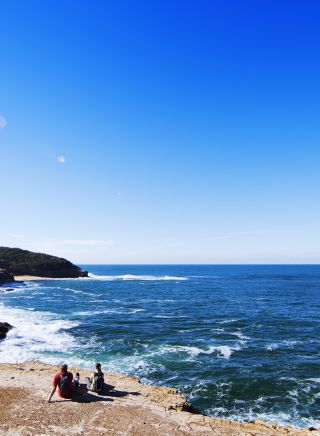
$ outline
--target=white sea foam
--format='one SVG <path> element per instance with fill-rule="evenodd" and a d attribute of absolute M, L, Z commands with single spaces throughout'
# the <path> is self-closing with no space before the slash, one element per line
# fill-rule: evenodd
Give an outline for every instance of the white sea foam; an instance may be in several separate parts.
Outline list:
<path fill-rule="evenodd" d="M 154 372 L 159 372 L 165 371 L 165 366 L 158 362 L 154 362 L 150 360 L 150 356 L 152 356 L 152 353 L 148 353 L 146 354 L 135 354 L 130 356 L 118 358 L 111 355 L 111 357 L 107 362 L 106 360 L 106 365 L 110 371 L 115 372 L 121 372 L 138 374 L 143 382 L 150 382 L 147 377 Z"/>
<path fill-rule="evenodd" d="M 142 308 L 134 308 L 132 309 L 110 309 L 98 310 L 78 311 L 73 313 L 74 316 L 89 316 L 107 314 L 123 314 L 128 315 L 146 311 Z"/>
<path fill-rule="evenodd" d="M 276 343 L 272 343 L 265 347 L 267 351 L 273 351 L 277 349 L 278 349 L 278 344 Z"/>
<path fill-rule="evenodd" d="M 224 414 L 224 416 L 233 421 L 248 422 L 253 422 L 257 420 L 261 420 L 267 422 L 278 423 L 282 425 L 289 425 L 293 426 L 297 428 L 304 428 L 309 427 L 320 428 L 320 421 L 312 418 L 296 417 L 293 409 L 290 414 L 283 412 L 276 413 L 268 412 L 254 412 L 250 409 L 248 412 L 229 414 Z M 213 407 L 206 409 L 205 413 L 210 416 L 221 417 L 221 408 L 212 406 Z"/>
<path fill-rule="evenodd" d="M 305 380 L 307 381 L 311 381 L 316 383 L 320 383 L 320 378 L 309 378 Z"/>
<path fill-rule="evenodd" d="M 153 353 L 153 355 L 160 354 L 183 352 L 187 354 L 192 358 L 194 358 L 202 354 L 212 355 L 211 354 L 217 353 L 218 358 L 222 358 L 229 359 L 232 353 L 235 351 L 241 350 L 239 346 L 232 347 L 228 346 L 210 346 L 206 349 L 194 346 L 181 346 L 177 345 L 175 346 L 171 346 L 165 345 L 167 346 L 160 347 L 157 351 Z"/>
<path fill-rule="evenodd" d="M 269 344 L 265 347 L 267 351 L 273 351 L 280 348 L 292 349 L 297 343 L 301 342 L 302 341 L 289 340 L 285 340 L 283 341 L 271 343 Z"/>
<path fill-rule="evenodd" d="M 243 335 L 244 334 L 240 331 L 235 331 L 237 332 L 230 332 L 229 334 L 239 337 L 241 339 L 248 340 L 252 339 L 250 337 Z"/>
<path fill-rule="evenodd" d="M 138 304 L 141 303 L 145 304 L 146 303 L 173 303 L 177 301 L 173 299 L 150 299 L 152 298 L 147 299 L 143 298 L 145 299 L 136 300 L 137 305 Z M 117 302 L 122 302 L 122 300 L 117 300 L 115 299 L 112 301 Z"/>
<path fill-rule="evenodd" d="M 228 320 L 218 321 L 217 320 L 217 324 L 224 324 L 236 322 L 240 319 L 226 319 Z"/>
<path fill-rule="evenodd" d="M 231 355 L 234 351 L 235 350 L 228 346 L 222 346 L 220 347 L 216 347 L 216 349 L 220 352 L 220 356 L 226 359 L 229 359 Z"/>
<path fill-rule="evenodd" d="M 0 362 L 18 362 L 35 359 L 39 359 L 43 360 L 43 354 L 52 352 L 61 353 L 69 353 L 77 345 L 72 335 L 65 331 L 77 325 L 76 323 L 60 319 L 49 313 L 32 311 L 23 309 L 10 308 L 0 305 L 0 318 L 14 326 L 14 328 L 8 332 L 6 339 L 1 342 L 0 351 Z"/>
<path fill-rule="evenodd" d="M 131 280 L 148 281 L 176 281 L 189 280 L 185 277 L 167 276 L 163 276 L 141 275 L 133 275 L 129 274 L 121 275 L 95 275 L 91 273 L 89 273 L 89 278 L 92 279 L 106 281 L 122 280 L 125 281 Z"/>
<path fill-rule="evenodd" d="M 27 289 L 29 290 L 41 288 L 43 286 L 42 285 L 37 283 L 31 282 L 15 282 L 4 286 L 0 286 L 0 293 L 10 294 L 10 295 L 18 293 L 20 294 L 20 291 L 23 291 Z M 8 288 L 12 290 L 8 293 L 7 288 L 8 290 Z"/>
<path fill-rule="evenodd" d="M 199 327 L 201 328 L 190 328 L 176 330 L 179 332 L 182 333 L 187 333 L 199 331 L 207 331 L 207 328 Z"/>

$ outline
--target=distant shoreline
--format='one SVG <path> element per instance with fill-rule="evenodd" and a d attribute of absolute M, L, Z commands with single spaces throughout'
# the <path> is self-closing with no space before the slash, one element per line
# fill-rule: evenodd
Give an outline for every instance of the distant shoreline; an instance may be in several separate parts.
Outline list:
<path fill-rule="evenodd" d="M 48 280 L 51 278 L 49 277 L 34 276 L 30 275 L 15 275 L 14 277 L 15 281 L 24 281 L 41 280 Z"/>

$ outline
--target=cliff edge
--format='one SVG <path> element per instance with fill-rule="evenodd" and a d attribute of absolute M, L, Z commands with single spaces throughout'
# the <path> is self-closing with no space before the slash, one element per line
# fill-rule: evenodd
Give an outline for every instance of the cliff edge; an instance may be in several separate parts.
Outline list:
<path fill-rule="evenodd" d="M 81 384 L 72 400 L 63 400 L 55 394 L 50 404 L 45 403 L 50 391 L 54 374 L 60 369 L 40 362 L 26 362 L 21 364 L 0 364 L 0 407 L 1 413 L 0 434 L 5 436 L 22 435 L 30 436 L 43 435 L 84 435 L 88 436 L 109 435 L 132 435 L 136 436 L 159 435 L 181 436 L 192 435 L 257 436 L 295 436 L 320 435 L 319 431 L 300 430 L 290 427 L 284 427 L 274 423 L 265 423 L 261 421 L 250 423 L 233 422 L 228 420 L 213 418 L 193 413 L 185 398 L 174 389 L 141 384 L 138 378 L 121 374 L 105 373 L 105 380 L 109 387 L 101 396 L 87 391 L 84 385 L 85 379 L 90 371 L 77 368 L 69 368 L 74 373 L 79 370 Z"/>

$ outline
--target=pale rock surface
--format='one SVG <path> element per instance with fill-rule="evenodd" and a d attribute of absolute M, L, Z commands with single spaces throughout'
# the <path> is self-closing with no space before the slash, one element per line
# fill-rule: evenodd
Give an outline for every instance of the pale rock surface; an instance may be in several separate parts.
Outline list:
<path fill-rule="evenodd" d="M 114 388 L 99 396 L 89 392 L 81 385 L 72 401 L 61 399 L 55 394 L 50 404 L 46 403 L 54 374 L 58 372 L 60 368 L 37 362 L 27 362 L 22 364 L 0 364 L 0 434 L 4 436 L 80 435 L 95 436 L 106 434 L 111 435 L 164 435 L 234 435 L 238 436 L 301 435 L 320 435 L 320 431 L 297 430 L 289 427 L 285 428 L 274 424 L 267 424 L 261 421 L 254 423 L 239 423 L 221 419 L 216 419 L 187 411 L 192 409 L 184 397 L 178 393 L 176 389 L 158 387 L 141 384 L 138 378 L 120 374 L 106 373 L 106 382 Z M 89 371 L 70 368 L 73 373 L 79 371 L 81 375 L 80 383 L 84 383 Z"/>

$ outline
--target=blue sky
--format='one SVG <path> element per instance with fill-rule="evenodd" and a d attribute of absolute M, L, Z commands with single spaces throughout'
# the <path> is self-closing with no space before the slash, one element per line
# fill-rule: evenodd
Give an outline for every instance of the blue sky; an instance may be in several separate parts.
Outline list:
<path fill-rule="evenodd" d="M 320 39 L 318 2 L 278 1 L 112 1 L 13 0 L 1 3 L 0 29 L 1 51 L 0 86 L 0 139 L 1 191 L 0 244 L 62 255 L 80 263 L 320 263 L 319 143 Z"/>

